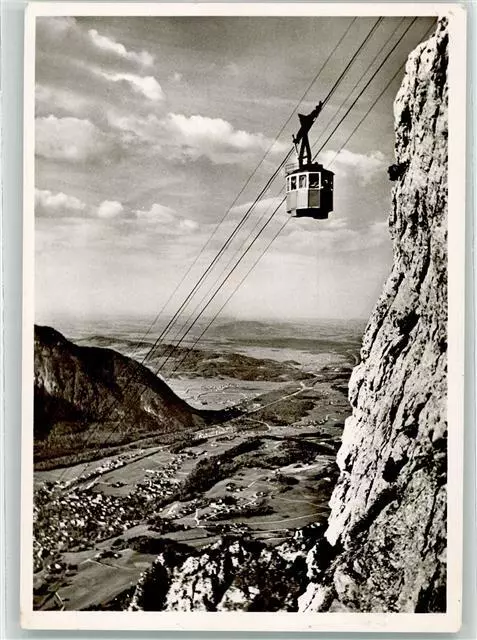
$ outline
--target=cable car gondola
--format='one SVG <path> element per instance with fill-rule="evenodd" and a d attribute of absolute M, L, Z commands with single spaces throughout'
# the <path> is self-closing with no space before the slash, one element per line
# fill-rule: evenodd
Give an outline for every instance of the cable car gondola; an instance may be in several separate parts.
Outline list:
<path fill-rule="evenodd" d="M 323 107 L 321 101 L 310 114 L 306 115 L 299 114 L 301 127 L 298 133 L 293 139 L 295 146 L 301 143 L 298 155 L 298 168 L 295 164 L 286 168 L 286 201 L 287 213 L 297 217 L 310 217 L 316 219 L 327 219 L 329 214 L 333 209 L 333 187 L 334 173 L 326 169 L 320 164 L 313 161 L 308 137 L 308 133 Z"/>

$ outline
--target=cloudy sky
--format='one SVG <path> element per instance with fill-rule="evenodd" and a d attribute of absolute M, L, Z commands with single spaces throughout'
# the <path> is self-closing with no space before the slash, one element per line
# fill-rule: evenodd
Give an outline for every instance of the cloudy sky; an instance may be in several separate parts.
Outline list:
<path fill-rule="evenodd" d="M 295 108 L 300 97 L 350 23 L 350 18 L 90 18 L 56 17 L 37 20 L 36 97 L 36 321 L 53 323 L 58 316 L 92 319 L 120 315 L 152 315 L 160 309 L 208 240 L 208 245 L 166 312 L 173 312 L 205 268 L 291 146 L 291 135 L 298 129 L 296 114 L 274 145 L 211 241 L 213 232 Z M 363 124 L 336 157 L 353 128 L 433 22 L 424 18 L 418 19 L 319 157 L 335 171 L 335 210 L 328 221 L 292 219 L 223 311 L 228 316 L 255 318 L 360 318 L 368 316 L 390 267 L 391 254 L 387 223 L 391 187 L 386 170 L 393 161 L 392 102 L 403 73 L 394 81 Z M 312 129 L 311 142 L 321 138 L 349 92 L 376 54 L 374 69 L 411 21 L 386 17 Z M 364 18 L 357 20 L 298 110 L 306 113 L 325 96 L 375 20 Z M 284 196 L 283 174 L 279 175 L 194 303 L 202 297 L 257 224 Z M 211 307 L 210 314 L 219 307 L 287 217 L 282 208 Z"/>

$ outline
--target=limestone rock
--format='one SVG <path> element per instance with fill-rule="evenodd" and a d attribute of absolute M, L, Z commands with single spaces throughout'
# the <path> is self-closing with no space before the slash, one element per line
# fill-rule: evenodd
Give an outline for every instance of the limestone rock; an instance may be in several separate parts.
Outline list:
<path fill-rule="evenodd" d="M 438 25 L 436 33 L 409 56 L 405 77 L 394 103 L 397 163 L 407 167 L 393 188 L 393 207 L 389 221 L 394 253 L 393 269 L 366 329 L 359 366 L 354 369 L 350 384 L 352 415 L 346 421 L 338 462 L 341 473 L 332 497 L 327 539 L 343 548 L 329 571 L 339 602 L 360 611 L 445 611 L 446 494 L 447 434 L 446 411 L 447 367 L 447 24 L 443 19 Z"/>
<path fill-rule="evenodd" d="M 305 551 L 299 551 L 300 544 L 296 542 L 296 551 L 291 558 L 289 545 L 283 545 L 283 556 L 280 547 L 270 550 L 263 542 L 247 539 L 224 538 L 198 552 L 191 548 L 185 552 L 161 554 L 151 569 L 145 572 L 138 584 L 130 606 L 131 610 L 205 611 L 231 611 L 236 610 L 259 611 L 297 610 L 296 598 L 302 592 L 305 579 L 306 567 L 304 559 Z"/>

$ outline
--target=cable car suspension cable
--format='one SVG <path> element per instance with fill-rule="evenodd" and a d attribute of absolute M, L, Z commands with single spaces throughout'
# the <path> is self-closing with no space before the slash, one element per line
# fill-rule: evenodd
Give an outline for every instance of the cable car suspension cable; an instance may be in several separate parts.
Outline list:
<path fill-rule="evenodd" d="M 345 104 L 349 100 L 357 86 L 359 85 L 385 48 L 386 48 L 392 39 L 406 19 L 407 18 L 403 17 L 388 38 L 381 48 L 372 59 L 367 68 L 355 83 L 348 93 L 346 97 L 342 102 L 340 107 L 329 120 L 324 130 L 315 143 L 315 144 L 319 144 L 323 138 L 328 128 L 336 119 L 341 112 Z"/>
<path fill-rule="evenodd" d="M 248 246 L 234 266 L 223 280 L 211 298 L 199 314 L 192 323 L 186 333 L 182 336 L 181 340 L 177 343 L 176 347 L 180 346 L 186 336 L 195 325 L 206 309 L 211 303 L 220 290 L 225 284 L 261 234 L 271 221 L 280 207 L 284 203 L 285 199 L 284 197 L 269 217 L 253 240 Z M 360 91 L 358 95 L 339 122 L 335 127 L 332 132 L 314 155 L 314 161 L 337 130 L 344 120 L 354 107 L 359 99 L 363 94 L 402 40 L 406 33 L 410 30 L 417 18 L 414 18 L 408 26 L 405 31 L 387 54 L 372 76 Z M 167 359 L 156 371 L 157 374 L 163 367 Z M 398 71 L 393 78 L 397 75 L 403 65 L 400 65 Z M 189 349 L 188 353 L 193 350 Z"/>
<path fill-rule="evenodd" d="M 178 337 L 182 330 L 183 331 L 190 320 L 195 314 L 210 294 L 223 275 L 237 257 L 243 245 L 237 249 L 221 272 L 196 305 L 189 316 L 181 326 L 172 339 L 174 342 Z M 376 60 L 392 39 L 406 18 L 402 18 L 399 23 L 392 32 L 384 44 L 372 59 L 367 68 L 353 86 L 347 96 L 343 101 L 339 109 L 327 124 L 325 130 L 339 113 L 355 89 L 366 75 Z M 250 231 L 244 242 L 248 241 L 270 209 L 270 207 L 264 211 L 254 226 Z M 163 363 L 165 365 L 167 360 Z"/>
<path fill-rule="evenodd" d="M 287 155 L 261 191 L 230 235 L 191 291 L 186 297 L 159 336 L 144 359 L 140 362 L 143 364 L 150 358 L 158 344 L 165 336 L 181 312 L 186 306 L 191 298 L 223 254 L 250 215 L 255 205 L 260 199 L 266 191 L 282 167 L 287 161 L 293 150 L 291 148 Z M 201 251 L 202 253 L 245 189 L 271 149 L 274 145 L 296 112 L 299 106 L 309 92 L 313 85 L 321 74 L 325 67 L 346 36 L 356 20 L 356 18 L 354 18 L 329 55 L 307 88 L 298 102 L 295 108 L 287 119 L 262 159 L 234 201 Z M 190 269 L 196 264 L 199 258 L 196 259 Z"/>
<path fill-rule="evenodd" d="M 151 323 L 130 357 L 134 357 L 137 352 L 137 349 L 141 347 L 145 339 L 150 333 L 177 292 L 200 259 L 206 249 L 217 233 L 219 229 L 263 163 L 284 130 L 295 114 L 299 106 L 321 74 L 327 64 L 344 39 L 358 18 L 356 16 L 352 20 L 313 79 L 309 84 L 291 113 L 253 171 L 249 176 L 232 202 L 221 219 L 217 222 L 212 233 L 202 247 L 199 252 L 161 308 Z M 147 359 L 147 355 L 142 362 Z"/>
<path fill-rule="evenodd" d="M 167 326 L 158 338 L 150 351 L 151 356 L 152 355 L 160 341 L 166 334 L 180 313 L 197 290 L 207 275 L 230 244 L 233 239 L 243 226 L 250 216 L 255 206 L 267 190 L 275 178 L 288 160 L 294 149 L 293 146 L 286 155 L 278 167 L 269 179 L 266 184 L 247 211 L 226 242 L 185 300 Z M 351 58 L 345 67 L 329 92 L 322 101 L 323 106 L 328 102 L 360 53 L 366 45 L 383 19 L 381 16 L 374 23 L 364 39 Z M 175 346 L 171 345 L 172 350 L 167 356 L 161 367 L 169 360 L 173 353 Z"/>
<path fill-rule="evenodd" d="M 255 243 L 258 238 L 271 221 L 285 199 L 284 198 L 269 217 L 251 243 L 250 243 L 232 268 L 222 281 L 212 296 L 184 333 L 181 338 L 173 347 L 168 355 L 156 371 L 157 374 L 161 371 L 173 355 L 175 349 L 181 345 L 188 334 L 200 318 L 230 277 L 235 271 L 246 255 Z M 370 78 L 361 90 L 349 108 L 315 155 L 314 160 L 334 134 L 360 98 L 392 54 L 403 38 L 412 26 L 417 18 L 414 18 L 400 37 L 390 50 L 385 56 L 383 60 Z M 375 57 L 358 82 L 359 83 L 369 70 L 375 60 Z M 337 83 L 343 79 L 342 73 Z M 331 91 L 327 98 L 333 93 Z M 373 28 L 377 26 L 376 22 Z"/>
<path fill-rule="evenodd" d="M 405 60 L 400 66 L 384 88 L 376 98 L 363 116 L 353 129 L 350 134 L 341 146 L 339 150 L 335 154 L 330 162 L 330 166 L 336 161 L 340 153 L 357 131 L 364 121 L 369 115 L 372 110 L 383 96 L 388 89 L 392 84 L 398 76 L 401 71 L 405 68 L 406 62 Z M 422 37 L 423 42 L 427 38 L 430 33 L 435 27 L 433 24 L 429 29 L 428 28 Z"/>
<path fill-rule="evenodd" d="M 360 91 L 338 123 L 334 128 L 320 148 L 320 149 L 315 155 L 315 159 L 337 130 L 341 125 L 344 120 L 349 114 L 355 106 L 360 98 L 366 90 L 392 54 L 412 27 L 418 18 L 415 17 L 385 57 L 376 70 Z"/>

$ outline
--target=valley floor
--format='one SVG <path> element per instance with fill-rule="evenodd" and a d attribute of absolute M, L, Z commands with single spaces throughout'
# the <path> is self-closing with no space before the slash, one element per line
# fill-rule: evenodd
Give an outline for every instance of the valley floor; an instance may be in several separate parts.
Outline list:
<path fill-rule="evenodd" d="M 132 449 L 119 455 L 74 466 L 35 473 L 34 603 L 35 609 L 123 609 L 127 604 L 140 576 L 156 558 L 160 541 L 166 539 L 201 549 L 226 533 L 262 541 L 271 546 L 282 543 L 305 525 L 326 522 L 330 495 L 337 475 L 335 460 L 345 418 L 349 413 L 347 386 L 353 360 L 348 354 L 337 354 L 305 380 L 282 382 L 239 381 L 235 379 L 175 379 L 171 385 L 192 403 L 220 408 L 239 401 L 248 408 L 245 415 L 194 433 L 188 442 Z"/>

